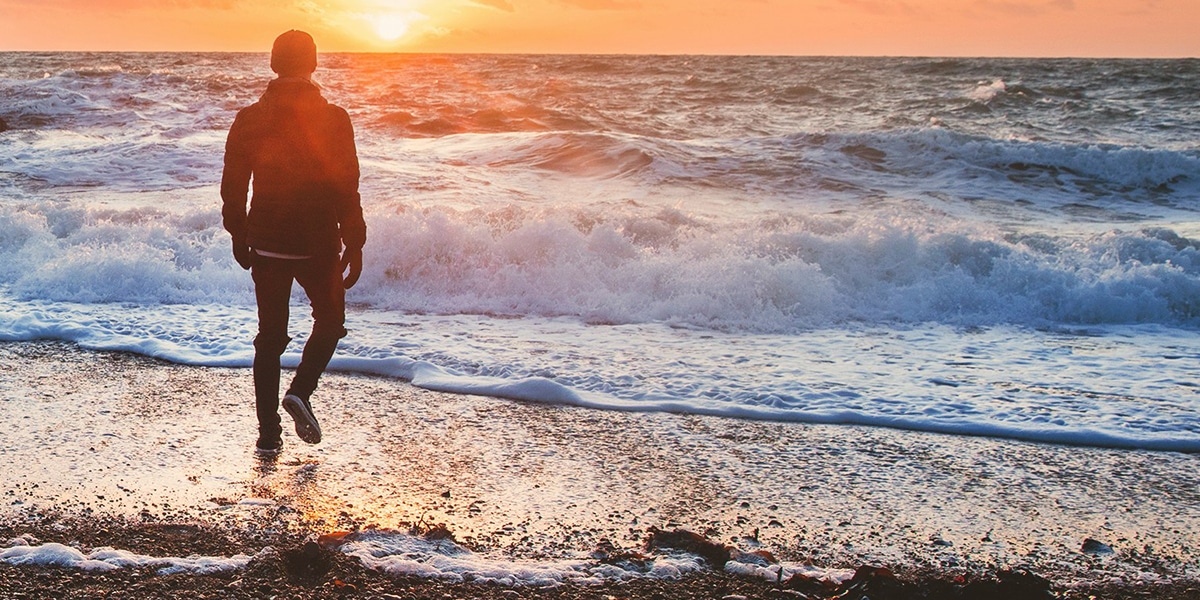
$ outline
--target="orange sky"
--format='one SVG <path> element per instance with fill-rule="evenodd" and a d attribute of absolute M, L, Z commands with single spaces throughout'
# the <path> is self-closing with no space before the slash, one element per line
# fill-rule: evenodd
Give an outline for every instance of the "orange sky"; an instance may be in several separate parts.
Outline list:
<path fill-rule="evenodd" d="M 285 29 L 298 28 L 312 32 L 322 51 L 355 51 L 854 55 L 1200 57 L 1200 0 L 0 0 L 0 50 L 268 50 L 272 39 Z"/>

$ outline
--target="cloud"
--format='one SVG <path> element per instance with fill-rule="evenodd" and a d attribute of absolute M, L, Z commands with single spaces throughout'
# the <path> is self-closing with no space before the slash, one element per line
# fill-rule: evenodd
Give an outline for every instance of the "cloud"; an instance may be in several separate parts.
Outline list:
<path fill-rule="evenodd" d="M 1075 9 L 1075 0 L 1041 0 L 1036 2 L 1017 0 L 975 0 L 978 7 L 995 12 L 1002 12 L 1015 15 L 1033 16 L 1044 14 L 1053 10 L 1064 10 L 1071 11 Z"/>
<path fill-rule="evenodd" d="M 304 13 L 323 18 L 329 13 L 322 5 L 310 0 L 302 0 L 296 3 L 295 8 Z"/>
<path fill-rule="evenodd" d="M 109 11 L 116 11 L 146 9 L 159 9 L 165 6 L 181 8 L 200 8 L 233 9 L 239 4 L 239 0 L 106 0 L 96 1 L 66 0 L 12 0 L 0 2 L 0 7 L 25 5 L 46 8 L 82 9 Z"/>
<path fill-rule="evenodd" d="M 507 12 L 515 12 L 515 8 L 510 0 L 470 0 L 470 3 L 476 5 L 495 9 Z"/>
<path fill-rule="evenodd" d="M 897 0 L 838 0 L 844 5 L 858 9 L 871 14 L 880 15 L 893 15 L 897 14 L 914 15 L 918 12 L 906 2 Z"/>
<path fill-rule="evenodd" d="M 1142 16 L 1154 13 L 1162 9 L 1161 0 L 1143 0 L 1143 1 L 1134 6 L 1132 6 L 1125 10 L 1122 14 L 1134 16 Z"/>
<path fill-rule="evenodd" d="M 641 8 L 643 3 L 639 0 L 557 0 L 559 3 L 587 10 L 629 10 Z"/>

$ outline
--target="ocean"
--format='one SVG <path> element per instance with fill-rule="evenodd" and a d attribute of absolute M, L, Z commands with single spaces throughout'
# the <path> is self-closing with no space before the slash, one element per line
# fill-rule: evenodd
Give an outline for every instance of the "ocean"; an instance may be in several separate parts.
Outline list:
<path fill-rule="evenodd" d="M 329 100 L 348 109 L 356 128 L 368 237 L 362 281 L 349 292 L 349 329 L 330 368 L 393 377 L 428 389 L 621 411 L 665 411 L 763 421 L 845 424 L 1121 449 L 1200 452 L 1200 60 L 1143 60 L 325 54 L 315 77 Z M 271 78 L 266 54 L 184 53 L 0 53 L 0 275 L 0 340 L 64 340 L 89 349 L 127 351 L 187 364 L 242 368 L 250 366 L 256 321 L 251 277 L 234 263 L 220 220 L 219 184 L 225 136 L 237 110 L 255 101 Z M 295 365 L 309 324 L 304 296 L 296 291 L 287 364 Z"/>

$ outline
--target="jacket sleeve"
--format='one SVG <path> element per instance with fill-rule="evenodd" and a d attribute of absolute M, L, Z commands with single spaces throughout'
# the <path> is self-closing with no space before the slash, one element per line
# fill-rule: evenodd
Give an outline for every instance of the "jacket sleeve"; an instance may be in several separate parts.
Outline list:
<path fill-rule="evenodd" d="M 245 111 L 238 113 L 228 135 L 225 148 L 221 187 L 223 227 L 230 233 L 234 240 L 244 242 L 246 234 L 247 203 L 252 170 L 252 164 L 247 135 L 247 117 Z"/>
<path fill-rule="evenodd" d="M 335 108 L 337 124 L 335 146 L 339 165 L 337 181 L 337 214 L 340 236 L 345 247 L 352 250 L 361 249 L 366 242 L 366 226 L 361 205 L 359 186 L 360 171 L 357 156 L 353 129 L 349 116 L 344 109 Z"/>

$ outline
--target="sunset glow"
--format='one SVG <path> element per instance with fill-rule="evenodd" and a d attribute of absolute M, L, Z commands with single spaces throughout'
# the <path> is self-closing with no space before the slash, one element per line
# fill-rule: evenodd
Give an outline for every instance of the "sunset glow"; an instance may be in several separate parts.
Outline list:
<path fill-rule="evenodd" d="M 263 51 L 278 32 L 295 27 L 312 32 L 323 51 L 559 53 L 1003 56 L 1200 57 L 1200 2 L 1187 0 L 412 0 L 181 0 L 168 3 L 144 0 L 0 0 L 0 50 L 214 50 Z"/>
<path fill-rule="evenodd" d="M 424 16 L 419 13 L 388 13 L 376 16 L 372 19 L 374 32 L 384 42 L 394 42 L 404 37 L 409 31 L 412 23 Z"/>

